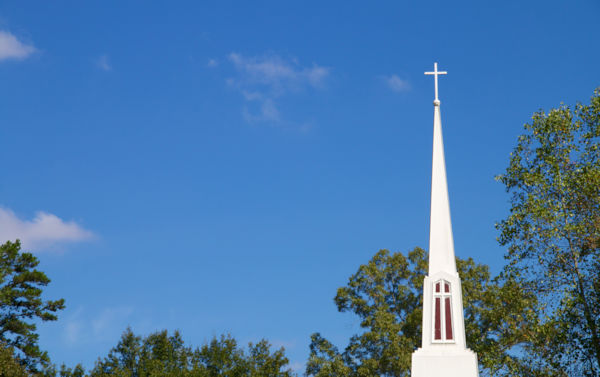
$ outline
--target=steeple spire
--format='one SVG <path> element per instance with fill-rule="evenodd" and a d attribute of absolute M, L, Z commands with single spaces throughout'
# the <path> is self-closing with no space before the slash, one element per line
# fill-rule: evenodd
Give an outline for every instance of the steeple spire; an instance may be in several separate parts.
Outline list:
<path fill-rule="evenodd" d="M 448 377 L 478 377 L 477 355 L 466 347 L 461 281 L 456 269 L 445 165 L 440 112 L 440 101 L 438 97 L 438 75 L 447 74 L 438 70 L 435 62 L 433 72 L 424 72 L 435 76 L 434 123 L 431 193 L 430 242 L 429 249 L 429 271 L 423 283 L 422 347 L 417 349 L 412 355 L 411 377 L 419 377 L 443 376 Z"/>
<path fill-rule="evenodd" d="M 446 75 L 447 71 L 437 71 L 437 63 L 434 63 L 434 72 L 425 72 L 426 75 L 434 75 L 435 81 L 434 118 L 433 150 L 432 167 L 430 221 L 429 260 L 429 276 L 441 271 L 456 275 L 456 268 L 449 202 L 448 195 L 444 152 L 441 123 L 440 106 L 440 102 L 438 96 L 438 75 Z"/>

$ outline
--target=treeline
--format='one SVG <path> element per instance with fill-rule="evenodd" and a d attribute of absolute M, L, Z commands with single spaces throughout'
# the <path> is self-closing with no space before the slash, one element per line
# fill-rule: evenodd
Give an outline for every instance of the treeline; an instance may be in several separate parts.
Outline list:
<path fill-rule="evenodd" d="M 478 355 L 481 376 L 600 377 L 600 92 L 597 88 L 589 104 L 578 104 L 535 113 L 517 142 L 505 173 L 497 177 L 510 195 L 511 208 L 508 217 L 497 224 L 500 244 L 507 248 L 506 264 L 498 276 L 491 276 L 488 267 L 470 259 L 456 259 L 462 283 L 467 343 Z M 294 376 L 283 348 L 273 350 L 267 340 L 241 347 L 230 335 L 223 335 L 197 348 L 185 345 L 180 334 L 161 331 L 142 338 L 127 328 L 118 344 L 88 372 L 81 367 L 54 366 L 38 344 L 35 321 L 57 320 L 56 314 L 64 308 L 64 300 L 41 301 L 42 290 L 50 281 L 44 273 L 37 270 L 38 260 L 30 253 L 22 252 L 18 241 L 0 245 L 0 376 L 72 377 L 226 376 Z M 343 349 L 339 349 L 318 332 L 311 336 L 310 353 L 304 374 L 317 377 L 410 376 L 411 354 L 421 343 L 421 331 L 423 279 L 427 271 L 427 252 L 420 247 L 405 254 L 381 250 L 351 276 L 346 286 L 338 288 L 334 300 L 339 311 L 353 313 L 359 317 L 362 331 L 352 337 Z"/>
<path fill-rule="evenodd" d="M 254 344 L 249 344 L 247 351 L 240 347 L 232 336 L 222 336 L 199 348 L 194 349 L 185 345 L 179 332 L 170 335 L 165 331 L 157 332 L 145 337 L 136 336 L 130 329 L 126 329 L 118 343 L 104 358 L 97 361 L 93 369 L 86 373 L 81 365 L 70 368 L 63 365 L 59 368 L 50 364 L 37 373 L 29 370 L 20 364 L 10 348 L 4 347 L 0 354 L 0 368 L 3 376 L 20 377 L 36 375 L 46 377 L 56 376 L 71 377 L 145 376 L 184 377 L 236 376 L 278 376 L 283 377 L 292 376 L 291 370 L 285 368 L 288 362 L 282 349 L 271 352 L 269 343 L 264 340 Z"/>

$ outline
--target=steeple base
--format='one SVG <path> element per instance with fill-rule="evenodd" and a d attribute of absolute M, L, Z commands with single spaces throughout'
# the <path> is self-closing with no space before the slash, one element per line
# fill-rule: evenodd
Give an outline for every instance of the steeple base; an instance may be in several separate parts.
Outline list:
<path fill-rule="evenodd" d="M 442 344 L 440 347 L 433 346 L 426 350 L 420 348 L 412 354 L 412 360 L 411 377 L 479 377 L 478 369 L 477 356 L 474 352 L 468 349 L 445 348 Z"/>

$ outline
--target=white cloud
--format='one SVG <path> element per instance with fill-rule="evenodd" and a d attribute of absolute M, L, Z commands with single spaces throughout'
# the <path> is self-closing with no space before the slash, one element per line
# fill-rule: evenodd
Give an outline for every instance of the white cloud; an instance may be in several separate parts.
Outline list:
<path fill-rule="evenodd" d="M 83 329 L 83 325 L 81 321 L 75 320 L 66 321 L 65 330 L 63 334 L 65 340 L 69 345 L 73 345 L 79 342 L 81 338 Z"/>
<path fill-rule="evenodd" d="M 102 70 L 107 71 L 113 70 L 112 69 L 112 67 L 110 63 L 108 55 L 104 54 L 103 53 L 96 61 L 96 66 Z"/>
<path fill-rule="evenodd" d="M 65 221 L 54 215 L 41 211 L 36 213 L 35 217 L 31 220 L 23 220 L 18 218 L 14 212 L 4 208 L 0 208 L 0 243 L 10 240 L 20 239 L 24 250 L 31 251 L 41 251 L 63 243 L 83 241 L 93 238 L 93 233 L 83 228 L 73 221 Z"/>
<path fill-rule="evenodd" d="M 240 73 L 237 83 L 241 85 L 253 85 L 264 86 L 277 94 L 284 94 L 280 91 L 294 90 L 307 85 L 315 87 L 322 85 L 325 79 L 329 74 L 329 69 L 325 67 L 314 65 L 310 68 L 305 68 L 299 67 L 295 61 L 286 61 L 277 55 L 273 55 L 266 57 L 254 57 L 248 58 L 236 53 L 230 53 L 229 59 Z"/>
<path fill-rule="evenodd" d="M 12 34 L 6 31 L 0 31 L 0 61 L 10 59 L 22 60 L 28 57 L 36 51 L 35 47 L 31 45 L 26 44 L 20 41 Z"/>
<path fill-rule="evenodd" d="M 261 93 L 257 92 L 251 92 L 243 90 L 241 92 L 244 97 L 247 101 L 262 100 L 263 100 L 263 96 Z"/>
<path fill-rule="evenodd" d="M 92 331 L 95 338 L 115 332 L 122 331 L 123 324 L 133 311 L 133 307 L 116 307 L 114 308 L 106 308 L 95 318 L 91 322 Z"/>
<path fill-rule="evenodd" d="M 329 68 L 314 64 L 310 67 L 301 67 L 295 59 L 287 60 L 275 55 L 256 57 L 245 57 L 237 53 L 230 53 L 228 59 L 236 69 L 237 77 L 226 78 L 226 83 L 240 92 L 246 102 L 242 112 L 245 120 L 250 123 L 263 122 L 273 124 L 285 124 L 276 101 L 280 97 L 293 93 L 297 93 L 307 89 L 322 88 L 330 72 Z"/>
<path fill-rule="evenodd" d="M 250 123 L 269 122 L 276 123 L 281 121 L 280 114 L 278 109 L 272 99 L 268 98 L 260 101 L 260 105 L 256 113 L 251 112 L 246 105 L 243 110 L 243 115 L 245 120 Z"/>
<path fill-rule="evenodd" d="M 207 62 L 207 66 L 213 68 L 213 67 L 217 67 L 219 64 L 218 60 L 214 59 L 209 59 L 208 64 Z"/>
<path fill-rule="evenodd" d="M 311 85 L 317 87 L 322 85 L 325 79 L 329 74 L 329 69 L 324 67 L 316 66 L 305 72 L 306 77 Z"/>
<path fill-rule="evenodd" d="M 107 307 L 98 312 L 90 313 L 90 310 L 85 310 L 81 307 L 67 317 L 63 325 L 62 338 L 67 345 L 72 347 L 84 344 L 103 342 L 117 338 L 122 331 L 126 328 L 134 310 L 132 306 L 118 306 L 116 307 Z"/>
<path fill-rule="evenodd" d="M 410 85 L 407 80 L 402 79 L 398 76 L 394 74 L 390 75 L 392 76 L 387 76 L 383 77 L 384 81 L 390 89 L 391 89 L 396 92 L 404 92 L 410 90 Z"/>

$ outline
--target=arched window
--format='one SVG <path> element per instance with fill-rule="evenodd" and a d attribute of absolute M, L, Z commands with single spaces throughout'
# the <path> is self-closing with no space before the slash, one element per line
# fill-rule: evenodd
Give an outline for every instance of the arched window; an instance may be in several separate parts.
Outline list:
<path fill-rule="evenodd" d="M 434 283 L 433 306 L 433 338 L 434 342 L 453 342 L 453 332 L 451 288 L 450 283 L 444 280 L 440 280 Z"/>

